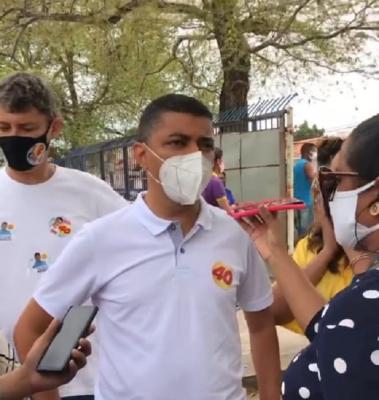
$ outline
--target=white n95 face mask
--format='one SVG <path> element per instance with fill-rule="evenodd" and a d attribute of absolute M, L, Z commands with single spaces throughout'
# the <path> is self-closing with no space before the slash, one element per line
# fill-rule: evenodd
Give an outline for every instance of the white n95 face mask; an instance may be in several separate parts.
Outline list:
<path fill-rule="evenodd" d="M 335 193 L 333 201 L 329 202 L 331 216 L 333 221 L 335 235 L 337 241 L 342 247 L 354 249 L 358 243 L 374 231 L 379 230 L 379 224 L 369 227 L 360 224 L 356 219 L 356 212 L 359 194 L 369 189 L 375 185 L 375 181 L 351 191 L 343 191 Z"/>
<path fill-rule="evenodd" d="M 165 160 L 160 157 L 146 145 L 149 151 L 163 162 L 159 171 L 159 181 L 148 171 L 151 177 L 157 182 L 161 184 L 166 195 L 174 202 L 183 205 L 192 205 L 200 198 L 201 194 L 209 182 L 212 174 L 212 170 L 213 166 L 211 161 L 204 157 L 201 151 L 196 152 L 184 155 L 173 156 Z"/>

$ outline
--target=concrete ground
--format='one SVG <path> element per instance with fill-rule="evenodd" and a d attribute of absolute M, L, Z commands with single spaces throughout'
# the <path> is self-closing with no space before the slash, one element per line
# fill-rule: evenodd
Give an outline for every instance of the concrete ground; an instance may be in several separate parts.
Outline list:
<path fill-rule="evenodd" d="M 254 367 L 251 362 L 249 337 L 247 328 L 243 314 L 240 310 L 237 315 L 240 328 L 242 351 L 242 358 L 244 366 L 244 382 L 248 392 L 248 400 L 259 400 L 259 394 L 257 393 Z M 292 332 L 282 327 L 277 327 L 277 331 L 279 342 L 280 350 L 281 366 L 282 370 L 285 370 L 294 356 L 302 349 L 307 346 L 308 340 L 303 336 Z"/>

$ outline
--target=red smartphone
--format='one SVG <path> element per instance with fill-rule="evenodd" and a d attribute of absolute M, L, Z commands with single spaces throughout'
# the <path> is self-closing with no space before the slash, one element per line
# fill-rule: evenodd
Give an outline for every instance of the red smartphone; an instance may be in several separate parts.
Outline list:
<path fill-rule="evenodd" d="M 266 200 L 259 202 L 246 202 L 240 203 L 232 210 L 230 214 L 233 218 L 237 219 L 245 217 L 250 217 L 259 214 L 259 208 L 262 206 L 266 206 L 270 212 L 277 212 L 290 210 L 294 210 L 305 209 L 306 207 L 305 203 L 295 198 L 277 198 L 275 199 Z"/>

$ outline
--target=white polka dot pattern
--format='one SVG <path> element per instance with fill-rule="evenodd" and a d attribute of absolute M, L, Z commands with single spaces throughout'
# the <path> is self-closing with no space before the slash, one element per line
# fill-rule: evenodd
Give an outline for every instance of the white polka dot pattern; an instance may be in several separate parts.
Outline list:
<path fill-rule="evenodd" d="M 334 361 L 334 367 L 336 371 L 340 374 L 344 374 L 347 370 L 347 365 L 345 361 L 341 358 L 336 358 Z"/>
<path fill-rule="evenodd" d="M 292 362 L 295 363 L 299 358 L 301 354 L 302 353 L 299 353 L 294 357 Z"/>
<path fill-rule="evenodd" d="M 316 363 L 311 363 L 313 364 L 309 364 L 308 369 L 312 372 L 318 372 L 318 367 Z"/>
<path fill-rule="evenodd" d="M 363 297 L 367 299 L 375 299 L 379 298 L 379 291 L 377 290 L 368 290 L 364 292 L 363 293 Z"/>
<path fill-rule="evenodd" d="M 321 316 L 321 318 L 323 318 L 327 312 L 329 307 L 329 304 L 326 304 L 323 309 Z"/>
<path fill-rule="evenodd" d="M 341 326 L 350 328 L 354 328 L 355 324 L 353 320 L 349 319 L 343 319 L 345 320 L 340 321 L 338 325 Z"/>
<path fill-rule="evenodd" d="M 370 358 L 373 364 L 377 366 L 379 366 L 379 350 L 375 350 L 377 351 L 372 352 Z"/>
<path fill-rule="evenodd" d="M 299 390 L 299 394 L 302 399 L 308 399 L 310 397 L 310 393 L 309 389 L 305 387 L 301 387 Z"/>

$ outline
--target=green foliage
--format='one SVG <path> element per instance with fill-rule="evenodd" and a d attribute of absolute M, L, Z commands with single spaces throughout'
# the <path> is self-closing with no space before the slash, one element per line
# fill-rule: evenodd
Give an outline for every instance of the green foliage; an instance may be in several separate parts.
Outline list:
<path fill-rule="evenodd" d="M 377 39 L 379 2 L 369 0 L 147 0 L 2 0 L 0 4 L 0 78 L 14 71 L 25 70 L 37 72 L 49 79 L 59 95 L 66 124 L 61 150 L 67 149 L 128 133 L 135 126 L 141 110 L 151 99 L 168 92 L 178 91 L 196 96 L 205 102 L 213 111 L 246 104 L 248 93 L 269 82 L 271 77 L 280 78 L 285 85 L 295 87 L 304 76 L 318 77 L 326 72 L 354 71 L 370 73 L 376 68 L 369 54 L 365 55 L 367 41 L 371 38 Z"/>
<path fill-rule="evenodd" d="M 299 125 L 295 131 L 294 135 L 294 139 L 297 140 L 303 140 L 315 138 L 319 137 L 324 135 L 325 131 L 326 130 L 322 128 L 318 128 L 316 124 L 313 124 L 313 126 L 309 126 L 307 121 L 304 121 L 303 123 Z"/>

